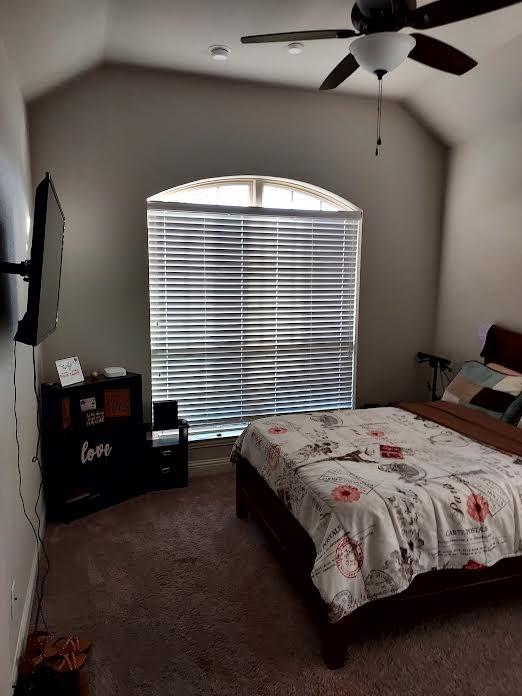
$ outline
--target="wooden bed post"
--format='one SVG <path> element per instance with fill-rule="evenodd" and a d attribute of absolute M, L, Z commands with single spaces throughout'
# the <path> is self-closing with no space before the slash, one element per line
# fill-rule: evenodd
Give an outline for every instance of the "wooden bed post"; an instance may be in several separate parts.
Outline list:
<path fill-rule="evenodd" d="M 342 621 L 330 624 L 326 618 L 323 625 L 322 648 L 322 653 L 324 661 L 327 667 L 332 670 L 338 669 L 343 667 L 345 663 L 348 645 L 348 635 L 346 629 L 346 622 Z"/>
<path fill-rule="evenodd" d="M 236 514 L 237 518 L 242 519 L 248 519 L 248 508 L 244 501 L 242 497 L 241 474 L 241 462 L 237 460 L 235 464 L 236 468 Z"/>

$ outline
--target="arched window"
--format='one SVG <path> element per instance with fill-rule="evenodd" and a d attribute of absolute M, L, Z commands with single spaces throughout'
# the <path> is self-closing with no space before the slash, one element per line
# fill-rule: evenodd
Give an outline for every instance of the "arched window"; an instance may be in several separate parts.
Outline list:
<path fill-rule="evenodd" d="M 353 407 L 354 401 L 355 364 L 361 211 L 339 196 L 314 186 L 285 179 L 241 176 L 203 180 L 170 189 L 148 199 L 148 216 L 152 393 L 153 401 L 178 399 L 180 415 L 188 420 L 196 437 L 211 437 L 236 434 L 251 418 L 301 411 Z"/>
<path fill-rule="evenodd" d="M 273 177 L 238 176 L 239 177 L 224 177 L 201 180 L 169 189 L 149 198 L 148 202 L 163 202 L 247 207 L 252 206 L 269 208 L 309 210 L 332 212 L 337 211 L 358 211 L 359 209 L 344 199 L 326 190 L 297 181 Z"/>

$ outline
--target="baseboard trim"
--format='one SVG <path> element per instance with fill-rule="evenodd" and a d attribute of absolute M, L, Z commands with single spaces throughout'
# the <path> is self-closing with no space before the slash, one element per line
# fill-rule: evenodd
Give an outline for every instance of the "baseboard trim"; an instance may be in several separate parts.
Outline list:
<path fill-rule="evenodd" d="M 26 642 L 30 624 L 37 577 L 38 557 L 40 549 L 36 544 L 32 564 L 20 624 L 16 648 L 12 667 L 11 678 L 11 683 L 13 690 L 16 683 L 18 674 L 18 664 Z"/>
<path fill-rule="evenodd" d="M 213 458 L 189 463 L 189 477 L 193 478 L 194 477 L 204 476 L 221 473 L 232 472 L 234 468 L 229 458 Z"/>

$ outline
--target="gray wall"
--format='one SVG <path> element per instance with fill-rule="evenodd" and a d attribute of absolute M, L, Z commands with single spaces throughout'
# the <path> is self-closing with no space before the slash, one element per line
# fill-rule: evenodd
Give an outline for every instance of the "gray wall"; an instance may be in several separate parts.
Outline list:
<path fill-rule="evenodd" d="M 68 220 L 64 253 L 60 328 L 45 344 L 44 358 L 47 377 L 55 379 L 54 359 L 79 354 L 86 371 L 114 363 L 149 374 L 149 348 L 146 229 L 146 197 L 167 188 L 201 178 L 238 174 L 276 175 L 309 182 L 342 195 L 364 210 L 358 363 L 358 402 L 418 397 L 423 393 L 424 379 L 413 359 L 416 350 L 433 348 L 441 219 L 446 151 L 399 105 L 385 103 L 382 156 L 374 157 L 376 104 L 373 100 L 254 85 L 109 65 L 86 75 L 31 104 L 29 111 L 33 173 L 36 178 L 49 168 L 54 175 Z"/>
<path fill-rule="evenodd" d="M 0 694 L 10 694 L 11 674 L 24 608 L 30 609 L 30 596 L 27 591 L 35 556 L 35 542 L 29 527 L 23 516 L 18 496 L 18 481 L 13 409 L 13 338 L 19 316 L 23 313 L 26 303 L 26 289 L 22 280 L 0 274 Z M 26 127 L 24 105 L 0 41 L 0 258 L 20 261 L 26 258 L 29 226 L 28 217 L 32 210 L 29 206 Z M 17 350 L 18 366 L 18 416 L 20 425 L 21 463 L 24 496 L 28 504 L 28 509 L 32 512 L 39 482 L 36 465 L 31 460 L 36 442 L 35 400 L 32 381 L 32 358 L 30 348 L 20 345 Z M 10 596 L 13 579 L 16 583 L 18 599 L 12 620 L 10 614 Z"/>
<path fill-rule="evenodd" d="M 450 163 L 442 259 L 437 334 L 438 349 L 459 362 L 478 357 L 481 346 L 480 334 L 485 326 L 495 322 L 522 332 L 522 121 L 492 130 L 453 150 Z"/>

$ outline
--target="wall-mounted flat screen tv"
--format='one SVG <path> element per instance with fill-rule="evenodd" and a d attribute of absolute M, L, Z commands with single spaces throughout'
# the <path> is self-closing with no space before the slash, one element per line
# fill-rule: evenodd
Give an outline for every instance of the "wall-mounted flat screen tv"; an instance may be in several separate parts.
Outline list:
<path fill-rule="evenodd" d="M 32 243 L 28 274 L 29 280 L 27 312 L 19 323 L 15 340 L 35 347 L 54 331 L 57 325 L 65 218 L 50 174 L 46 173 L 45 177 L 36 188 Z"/>

